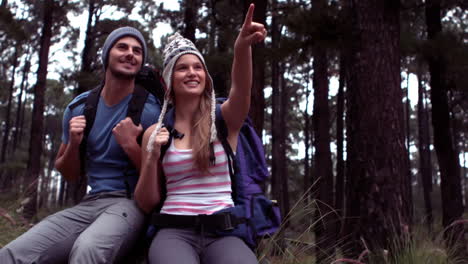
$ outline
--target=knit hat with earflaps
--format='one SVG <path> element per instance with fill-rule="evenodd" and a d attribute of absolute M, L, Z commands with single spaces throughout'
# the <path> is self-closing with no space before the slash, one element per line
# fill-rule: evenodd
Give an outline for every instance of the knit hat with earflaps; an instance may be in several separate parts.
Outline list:
<path fill-rule="evenodd" d="M 212 88 L 211 101 L 211 118 L 210 139 L 210 143 L 214 142 L 217 136 L 215 124 L 215 116 L 216 102 L 213 82 L 211 76 L 210 76 L 205 62 L 203 57 L 199 51 L 189 39 L 185 38 L 178 33 L 176 33 L 168 38 L 168 43 L 163 51 L 164 61 L 164 69 L 162 75 L 167 88 L 165 95 L 164 103 L 158 120 L 158 124 L 149 139 L 147 149 L 148 153 L 153 151 L 153 144 L 156 136 L 159 132 L 162 126 L 162 122 L 167 111 L 168 104 L 171 100 L 170 95 L 172 88 L 172 79 L 173 69 L 177 61 L 182 55 L 189 54 L 196 55 L 202 63 L 205 69 L 207 80 Z"/>
<path fill-rule="evenodd" d="M 143 51 L 142 62 L 142 67 L 145 63 L 147 54 L 147 46 L 144 38 L 140 31 L 132 27 L 127 26 L 125 27 L 121 27 L 116 29 L 109 34 L 103 46 L 101 55 L 104 68 L 104 71 L 107 67 L 108 63 L 108 58 L 110 50 L 119 39 L 129 36 L 134 38 L 139 41 L 142 47 Z"/>

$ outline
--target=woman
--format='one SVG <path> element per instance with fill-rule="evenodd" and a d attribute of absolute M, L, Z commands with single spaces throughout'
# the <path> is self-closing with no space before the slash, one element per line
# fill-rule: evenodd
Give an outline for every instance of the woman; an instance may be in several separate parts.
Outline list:
<path fill-rule="evenodd" d="M 173 216 L 189 216 L 208 215 L 225 208 L 234 206 L 231 194 L 232 190 L 227 156 L 218 138 L 215 123 L 215 97 L 212 79 L 207 70 L 203 57 L 190 40 L 184 38 L 177 33 L 169 39 L 169 43 L 164 51 L 164 66 L 163 77 L 168 88 L 158 123 L 150 127 L 143 136 L 143 146 L 147 146 L 147 150 L 143 150 L 141 174 L 135 193 L 135 198 L 139 206 L 149 214 L 161 201 L 161 188 L 163 184 L 167 191 L 161 208 L 162 224 L 150 247 L 149 258 L 150 263 L 257 263 L 256 257 L 241 239 L 231 236 L 219 236 L 199 225 L 180 227 L 175 220 L 181 219 Z M 254 5 L 250 5 L 243 25 L 234 45 L 234 59 L 232 69 L 232 82 L 228 99 L 221 106 L 221 111 L 228 133 L 227 140 L 232 149 L 236 149 L 239 131 L 248 113 L 250 104 L 252 77 L 251 45 L 264 40 L 266 31 L 263 25 L 252 21 Z M 168 143 L 169 133 L 162 123 L 169 101 L 174 104 L 174 127 L 180 136 L 173 137 L 163 158 L 160 163 L 161 146 Z M 164 171 L 165 182 L 161 182 L 161 171 Z"/>

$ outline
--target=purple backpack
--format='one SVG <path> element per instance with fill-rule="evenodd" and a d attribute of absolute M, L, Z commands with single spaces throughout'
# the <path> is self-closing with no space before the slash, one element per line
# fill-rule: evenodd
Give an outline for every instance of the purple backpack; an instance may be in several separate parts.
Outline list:
<path fill-rule="evenodd" d="M 224 209 L 217 213 L 229 213 L 234 215 L 239 219 L 245 219 L 236 227 L 229 231 L 218 231 L 219 234 L 226 235 L 233 235 L 241 238 L 251 247 L 256 247 L 258 239 L 266 236 L 270 236 L 278 230 L 281 223 L 280 211 L 276 202 L 272 201 L 265 196 L 261 187 L 264 182 L 269 178 L 269 173 L 266 161 L 262 142 L 253 127 L 250 118 L 246 119 L 240 131 L 238 141 L 236 154 L 234 154 L 227 140 L 227 130 L 222 115 L 219 103 L 216 108 L 216 127 L 219 134 L 219 137 L 229 159 L 234 161 L 234 168 L 230 168 L 233 193 L 234 207 Z M 218 99 L 218 103 L 223 102 L 223 99 Z"/>

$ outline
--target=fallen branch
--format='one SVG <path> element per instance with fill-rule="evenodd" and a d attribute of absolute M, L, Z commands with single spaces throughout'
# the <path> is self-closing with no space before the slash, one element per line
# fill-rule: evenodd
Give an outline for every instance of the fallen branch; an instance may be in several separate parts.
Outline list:
<path fill-rule="evenodd" d="M 9 221 L 14 225 L 16 225 L 17 224 L 15 220 L 11 217 L 5 209 L 1 208 L 0 209 L 0 215 L 1 215 Z"/>

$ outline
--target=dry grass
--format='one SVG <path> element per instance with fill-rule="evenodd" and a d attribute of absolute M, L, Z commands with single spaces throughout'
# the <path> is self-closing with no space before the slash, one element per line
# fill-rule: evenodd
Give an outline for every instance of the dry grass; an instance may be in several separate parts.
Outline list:
<path fill-rule="evenodd" d="M 290 223 L 288 227 L 283 225 L 280 231 L 271 237 L 262 240 L 257 251 L 260 263 L 265 264 L 316 264 L 314 255 L 315 247 L 315 239 L 313 228 L 318 220 L 314 220 L 315 206 L 315 201 L 306 202 L 304 195 L 292 208 L 288 215 L 284 217 Z M 423 225 L 414 226 L 411 237 L 402 242 L 394 242 L 394 248 L 399 250 L 390 249 L 380 252 L 364 251 L 358 259 L 348 259 L 340 256 L 339 250 L 336 257 L 326 260 L 331 264 L 343 264 L 347 263 L 358 264 L 449 264 L 468 264 L 468 260 L 455 256 L 456 250 L 447 246 L 443 237 L 444 230 L 440 229 L 429 233 Z M 21 206 L 19 199 L 11 195 L 0 194 L 0 248 L 8 243 L 24 232 L 30 227 L 15 210 Z M 38 219 L 42 218 L 62 208 L 57 208 L 53 210 L 41 210 Z M 454 223 L 454 225 L 467 225 L 467 219 Z"/>

